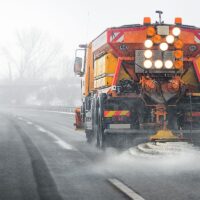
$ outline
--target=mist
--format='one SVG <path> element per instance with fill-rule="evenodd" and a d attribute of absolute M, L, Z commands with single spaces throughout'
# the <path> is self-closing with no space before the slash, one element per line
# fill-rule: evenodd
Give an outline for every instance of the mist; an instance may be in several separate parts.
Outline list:
<path fill-rule="evenodd" d="M 169 149 L 164 153 L 162 152 L 154 154 L 146 153 L 138 151 L 136 146 L 126 150 L 121 151 L 111 148 L 106 149 L 106 151 L 102 154 L 101 158 L 91 165 L 91 166 L 88 168 L 94 172 L 92 173 L 109 174 L 112 178 L 113 174 L 125 174 L 125 176 L 130 176 L 137 177 L 142 176 L 151 177 L 153 176 L 158 177 L 162 175 L 167 176 L 179 175 L 183 174 L 199 172 L 200 170 L 200 151 L 199 147 L 195 147 L 191 144 L 187 143 L 175 143 L 176 151 L 174 148 Z"/>
<path fill-rule="evenodd" d="M 78 104 L 81 97 L 80 84 L 80 80 L 73 75 L 73 60 L 65 54 L 62 43 L 58 40 L 52 39 L 49 34 L 37 29 L 29 29 L 27 30 L 17 30 L 14 35 L 15 41 L 12 46 L 7 45 L 0 47 L 1 53 L 1 65 L 4 66 L 4 73 L 1 74 L 0 85 L 0 90 L 1 98 L 0 103 L 5 104 L 35 106 L 33 105 L 42 106 L 74 106 Z"/>

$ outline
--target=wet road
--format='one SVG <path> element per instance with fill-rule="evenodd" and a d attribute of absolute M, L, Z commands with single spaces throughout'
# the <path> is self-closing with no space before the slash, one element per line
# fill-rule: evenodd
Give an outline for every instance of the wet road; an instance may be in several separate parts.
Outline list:
<path fill-rule="evenodd" d="M 186 200 L 190 199 L 195 200 L 200 200 L 200 152 L 198 148 L 193 149 L 189 146 L 179 154 L 167 156 L 154 156 L 131 154 L 129 150 L 121 151 L 110 148 L 104 152 L 96 148 L 95 145 L 87 145 L 83 131 L 74 131 L 73 122 L 73 115 L 53 112 L 16 109 L 1 109 L 0 115 L 0 200 L 37 199 L 61 199 L 80 200 L 120 199 L 124 199 L 169 200 L 175 199 Z"/>

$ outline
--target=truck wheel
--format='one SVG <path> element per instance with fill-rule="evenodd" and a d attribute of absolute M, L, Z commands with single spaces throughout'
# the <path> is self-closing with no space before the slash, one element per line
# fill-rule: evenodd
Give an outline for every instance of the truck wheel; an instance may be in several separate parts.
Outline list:
<path fill-rule="evenodd" d="M 106 138 L 104 134 L 104 131 L 102 121 L 101 114 L 99 111 L 98 116 L 98 123 L 97 138 L 97 147 L 101 149 L 104 149 L 106 145 Z"/>
<path fill-rule="evenodd" d="M 97 138 L 97 147 L 101 149 L 104 149 L 105 147 L 105 137 L 102 130 L 100 129 L 102 128 L 99 128 Z"/>
<path fill-rule="evenodd" d="M 86 131 L 86 138 L 88 143 L 91 143 L 93 140 L 93 136 L 94 136 L 92 132 L 93 131 Z"/>

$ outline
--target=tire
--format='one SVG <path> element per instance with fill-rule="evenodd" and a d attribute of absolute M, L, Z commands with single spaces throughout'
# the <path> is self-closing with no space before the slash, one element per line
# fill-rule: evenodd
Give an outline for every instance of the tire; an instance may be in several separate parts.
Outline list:
<path fill-rule="evenodd" d="M 86 131 L 86 138 L 88 143 L 92 143 L 94 136 L 92 132 L 93 131 Z"/>
<path fill-rule="evenodd" d="M 102 119 L 101 115 L 101 111 L 99 108 L 98 116 L 98 120 L 97 124 L 98 122 L 97 137 L 97 147 L 101 149 L 105 149 L 106 145 L 106 136 L 104 135 L 104 131 Z"/>

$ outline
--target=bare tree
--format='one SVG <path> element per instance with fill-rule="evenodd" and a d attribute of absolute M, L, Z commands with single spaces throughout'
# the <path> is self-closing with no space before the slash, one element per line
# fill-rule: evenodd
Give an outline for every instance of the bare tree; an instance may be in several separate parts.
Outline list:
<path fill-rule="evenodd" d="M 16 34 L 16 47 L 11 50 L 5 47 L 2 50 L 8 61 L 10 67 L 11 63 L 16 68 L 18 73 L 18 77 L 21 79 L 30 79 L 37 80 L 43 78 L 43 77 L 47 72 L 48 74 L 48 70 L 57 65 L 59 61 L 58 61 L 61 51 L 61 45 L 50 40 L 50 38 L 44 33 L 36 29 L 33 29 L 29 31 L 20 31 L 22 32 L 17 31 Z"/>
<path fill-rule="evenodd" d="M 75 79 L 73 73 L 73 61 L 67 57 L 66 53 L 62 49 L 60 44 L 51 40 L 48 35 L 36 29 L 33 29 L 29 31 L 18 31 L 15 35 L 15 42 L 10 49 L 9 45 L 2 47 L 0 52 L 1 58 L 5 60 L 4 62 L 6 66 L 6 73 L 7 78 L 10 82 L 10 89 L 5 91 L 3 96 L 8 97 L 5 101 L 10 98 L 10 102 L 14 102 L 17 104 L 23 104 L 37 102 L 46 105 L 51 105 L 52 103 L 59 102 L 70 105 L 74 105 L 75 99 L 80 99 L 80 80 Z"/>

